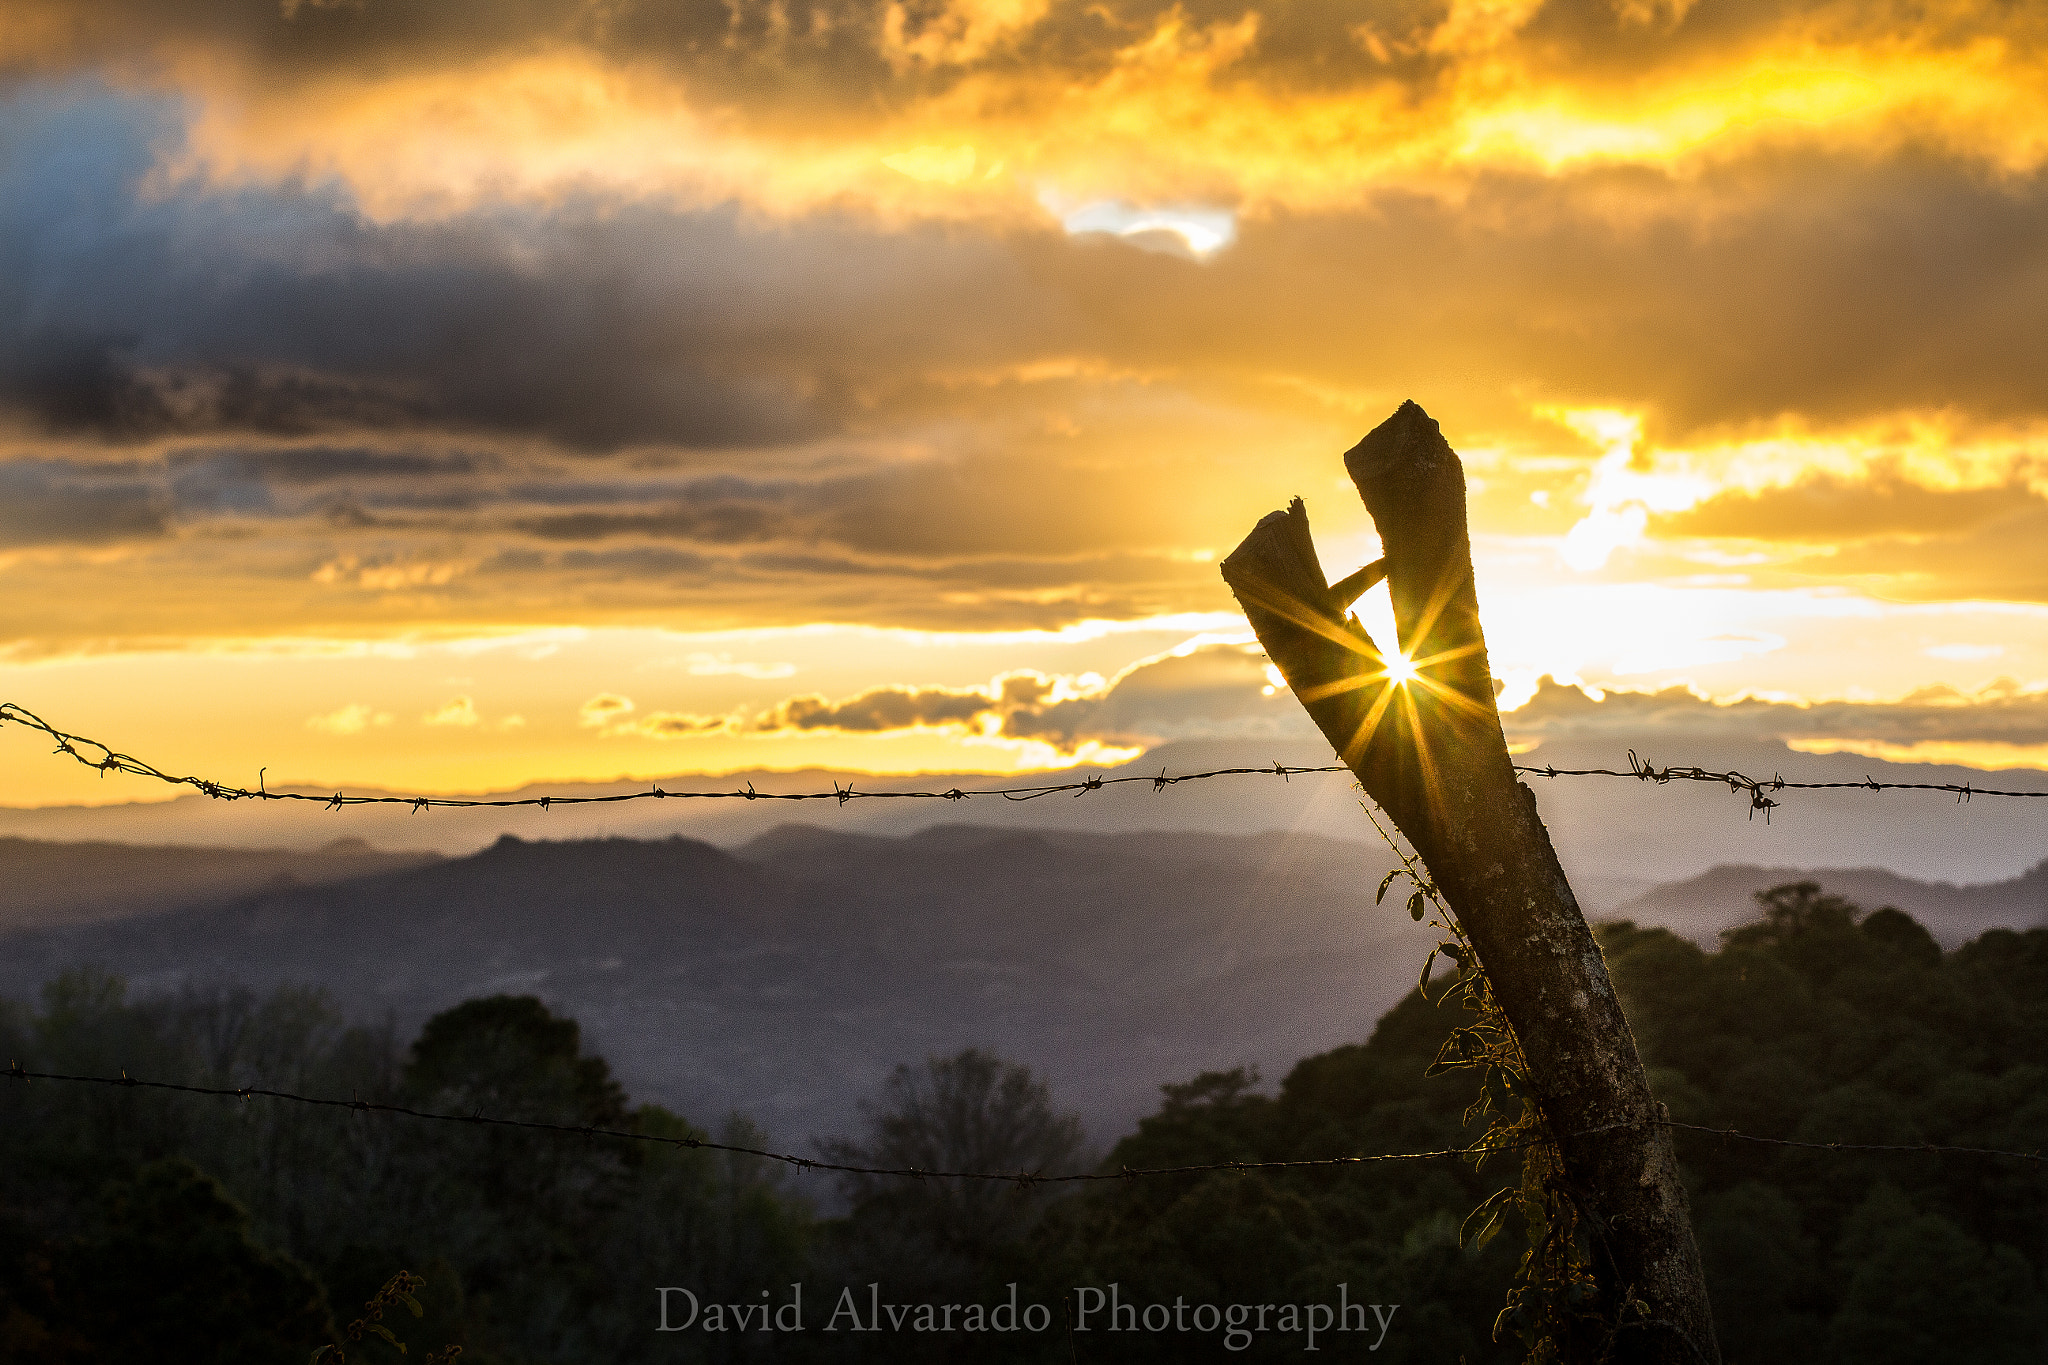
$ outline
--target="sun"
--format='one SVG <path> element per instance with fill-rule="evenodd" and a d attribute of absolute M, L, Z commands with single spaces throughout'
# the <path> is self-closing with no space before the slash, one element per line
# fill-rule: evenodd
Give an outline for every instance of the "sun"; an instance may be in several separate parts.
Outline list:
<path fill-rule="evenodd" d="M 1388 655 L 1385 659 L 1384 675 L 1391 684 L 1403 685 L 1417 679 L 1419 675 L 1416 665 L 1403 655 L 1397 653 Z"/>

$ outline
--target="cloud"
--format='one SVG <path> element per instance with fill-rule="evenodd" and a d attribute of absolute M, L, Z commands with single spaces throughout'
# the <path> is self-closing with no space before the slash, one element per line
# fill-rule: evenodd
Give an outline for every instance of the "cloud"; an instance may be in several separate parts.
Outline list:
<path fill-rule="evenodd" d="M 590 698 L 579 710 L 579 725 L 597 730 L 600 738 L 641 736 L 664 740 L 704 736 L 731 731 L 736 726 L 734 717 L 726 715 L 711 716 L 668 710 L 651 712 L 636 717 L 633 700 L 615 693 L 600 693 Z"/>
<path fill-rule="evenodd" d="M 750 727 L 759 731 L 833 730 L 870 733 L 923 727 L 964 726 L 996 711 L 996 698 L 975 689 L 882 687 L 834 703 L 820 694 L 789 698 L 755 719 Z"/>
<path fill-rule="evenodd" d="M 858 733 L 949 727 L 1010 741 L 1033 741 L 1070 755 L 1086 746 L 1139 747 L 1175 738 L 1302 736 L 1314 731 L 1290 697 L 1274 697 L 1261 653 L 1238 645 L 1205 644 L 1137 663 L 1111 679 L 1062 677 L 1022 670 L 997 677 L 985 688 L 883 686 L 837 702 L 818 695 L 791 697 L 753 719 L 747 728 L 766 733 L 830 729 Z"/>
<path fill-rule="evenodd" d="M 1658 529 L 1662 534 L 1775 540 L 1829 544 L 1901 535 L 1925 536 L 1963 532 L 2016 512 L 2048 510 L 2048 501 L 2023 484 L 1970 488 L 1932 488 L 1911 481 L 1893 470 L 1879 470 L 1866 480 L 1851 480 L 1828 474 L 1810 474 L 1789 485 L 1750 492 L 1737 490 L 1722 493 L 1695 507 L 1659 520 Z"/>
<path fill-rule="evenodd" d="M 163 536 L 167 531 L 168 500 L 146 483 L 126 477 L 99 478 L 92 471 L 56 462 L 22 461 L 0 463 L 0 548 L 45 545 L 93 545 Z"/>
<path fill-rule="evenodd" d="M 579 724 L 587 728 L 601 728 L 619 722 L 634 710 L 634 704 L 629 698 L 613 693 L 600 693 L 587 700 L 579 710 Z"/>
<path fill-rule="evenodd" d="M 707 716 L 675 711 L 652 712 L 626 728 L 636 733 L 659 739 L 672 739 L 694 737 L 726 732 L 733 728 L 733 719 L 728 716 Z M 607 733 L 620 733 L 619 728 Z"/>
<path fill-rule="evenodd" d="M 755 680 L 772 680 L 791 676 L 798 671 L 796 665 L 788 662 L 765 663 L 746 660 L 734 660 L 728 652 L 692 652 L 684 663 L 690 676 L 735 676 Z"/>
<path fill-rule="evenodd" d="M 1727 702 L 1710 701 L 1681 686 L 1654 693 L 1609 691 L 1597 702 L 1580 689 L 1545 679 L 1529 702 L 1501 719 L 1511 738 L 1526 740 L 1611 740 L 1620 745 L 1645 739 L 1687 736 L 1741 741 L 1788 742 L 1796 747 L 1904 751 L 1926 746 L 2003 746 L 2020 750 L 2048 745 L 2048 689 L 2023 687 L 2010 680 L 1999 681 L 1972 695 L 1944 687 L 1927 687 L 1894 701 L 1823 701 L 1807 704 L 1751 698 Z"/>
<path fill-rule="evenodd" d="M 14 281 L 0 304 L 0 406 L 41 431 L 120 444 L 228 432 L 273 436 L 422 430 L 538 436 L 568 450 L 603 450 L 646 441 L 697 449 L 802 441 L 833 429 L 852 408 L 860 355 L 885 363 L 915 336 L 904 328 L 879 353 L 849 344 L 877 293 L 941 290 L 983 248 L 930 235 L 903 241 L 822 221 L 791 243 L 747 231 L 729 210 L 686 215 L 650 208 L 466 218 L 436 225 L 367 223 L 334 191 L 280 189 L 255 196 L 210 195 L 200 186 L 145 196 L 140 190 L 169 109 L 111 97 L 61 99 L 18 93 L 5 103 L 13 134 L 0 149 L 0 273 Z M 836 343 L 793 355 L 782 339 L 807 334 Z M 58 231 L 70 240 L 61 254 L 35 248 Z M 76 150 L 87 139 L 106 141 L 89 157 Z"/>
<path fill-rule="evenodd" d="M 301 169 L 313 156 L 374 180 L 373 157 L 428 178 L 551 190 L 637 176 L 725 186 L 755 173 L 760 197 L 828 201 L 886 178 L 970 194 L 991 171 L 1114 193 L 1116 173 L 1162 193 L 1199 186 L 1288 201 L 1350 198 L 1362 181 L 1472 162 L 1654 161 L 1783 139 L 1796 120 L 1837 141 L 1946 143 L 2001 163 L 2039 151 L 2041 29 L 2025 7 L 1961 0 L 1935 7 L 1853 0 L 1579 3 L 1388 0 L 1364 8 L 1255 0 L 924 0 L 819 0 L 810 4 L 448 0 L 426 7 L 398 0 L 337 5 L 240 0 L 197 6 L 165 0 L 12 0 L 0 63 L 50 71 L 119 69 L 165 71 L 241 112 L 246 124 L 215 135 L 244 157 Z"/>
<path fill-rule="evenodd" d="M 1155 743 L 1168 739 L 1304 737 L 1316 732 L 1290 695 L 1270 692 L 1265 656 L 1254 647 L 1211 644 L 1142 661 L 1121 672 L 1094 695 L 1037 697 L 1009 709 L 1003 732 L 1012 737 L 1036 739 L 1068 751 L 1089 740 L 1126 746 Z"/>
<path fill-rule="evenodd" d="M 1680 124 L 1797 30 L 1868 83 L 1871 42 L 1973 62 L 1987 33 L 2021 66 L 2040 59 L 2037 29 L 1967 5 L 1944 10 L 1946 31 L 1889 8 L 1881 26 L 1850 5 L 1661 7 L 1647 23 L 1596 6 L 1383 5 L 1362 16 L 1305 5 L 907 6 L 847 2 L 787 9 L 548 4 L 437 7 L 120 4 L 86 8 L 24 0 L 19 70 L 88 72 L 140 52 L 184 54 L 121 86 L 20 77 L 0 100 L 0 423 L 10 427 L 0 543 L 143 543 L 181 632 L 374 631 L 513 621 L 845 622 L 1005 630 L 1229 607 L 1210 560 L 1288 492 L 1328 489 L 1334 455 L 1410 393 L 1505 472 L 1555 459 L 1573 485 L 1588 455 L 1537 409 L 1606 407 L 1641 415 L 1645 457 L 1794 424 L 1823 435 L 1935 412 L 1954 419 L 1928 457 L 2048 419 L 2048 189 L 2027 104 L 1959 140 L 1936 136 L 1878 80 L 1865 90 L 1906 132 L 1767 103 L 1691 160 L 1655 151 L 1662 106 Z M 2026 544 L 2045 510 L 2020 481 L 1943 480 L 1905 469 L 1710 496 L 1649 533 L 1772 541 L 1776 567 L 1912 597 L 2048 598 Z M 914 198 L 679 191 L 662 167 L 612 158 L 619 146 L 664 147 L 654 113 L 737 92 L 717 147 L 794 177 L 816 143 L 841 189 L 871 170 Z M 1238 236 L 1204 264 L 1067 233 L 1040 203 L 1039 175 L 1080 107 L 1096 125 L 1061 201 L 1228 214 Z M 470 104 L 505 96 L 480 122 L 514 164 L 576 169 L 574 191 L 486 177 L 498 190 L 400 202 L 308 155 L 347 143 L 454 167 Z M 1464 122 L 1487 62 L 1534 74 L 1568 128 L 1538 135 L 1528 107 Z M 41 579 L 50 598 L 107 601 L 104 636 L 164 628 L 104 571 L 81 563 Z M 265 112 L 234 131 L 236 83 L 277 118 L 275 164 L 222 153 L 221 137 L 264 137 Z M 549 119 L 523 123 L 499 59 L 557 82 Z M 881 158 L 936 147 L 949 174 L 973 162 L 958 186 L 908 178 Z M 1025 138 L 993 93 L 1030 88 L 1050 122 Z M 450 100 L 387 135 L 402 85 Z M 1376 109 L 1397 165 L 1341 132 Z M 1330 141 L 1311 158 L 1284 142 L 1315 128 Z M 1246 147 L 1267 158 L 1313 186 L 1292 193 Z M 962 122 L 944 138 L 919 120 L 935 109 Z M 1543 139 L 1610 148 L 1551 157 Z M 1480 505 L 1481 531 L 1522 529 Z M 712 156 L 684 138 L 676 165 Z"/>
<path fill-rule="evenodd" d="M 19 94 L 8 111 L 20 129 L 0 158 L 0 243 L 45 241 L 64 214 L 73 249 L 0 260 L 35 301 L 0 352 L 0 397 L 43 430 L 121 441 L 221 432 L 288 434 L 429 430 L 538 439 L 583 452 L 654 443 L 694 450 L 767 448 L 868 428 L 871 414 L 930 413 L 939 371 L 1012 367 L 1063 355 L 1159 372 L 1215 364 L 1239 374 L 1281 370 L 1346 389 L 1367 373 L 1397 401 L 1411 389 L 1443 407 L 1443 388 L 1500 391 L 1500 376 L 1556 401 L 1637 401 L 1670 433 L 1795 411 L 1831 418 L 1953 404 L 1981 414 L 2040 410 L 2045 356 L 2039 330 L 2044 179 L 2024 166 L 1997 178 L 1922 146 L 1870 158 L 1780 139 L 1681 176 L 1596 162 L 1544 172 L 1512 160 L 1462 176 L 1455 195 L 1364 182 L 1333 202 L 1278 206 L 1245 219 L 1239 242 L 1208 266 L 1071 242 L 1037 211 L 947 227 L 819 209 L 766 226 L 736 210 L 628 194 L 597 209 L 551 195 L 546 205 L 368 222 L 342 193 L 280 185 L 226 195 L 196 180 L 140 197 L 162 141 L 180 132 L 177 104 Z M 1278 79 L 1298 54 L 1348 55 L 1331 77 L 1374 69 L 1344 25 L 1243 8 L 1259 17 L 1250 66 Z M 662 516 L 703 517 L 691 507 L 594 512 L 535 530 L 565 537 L 659 529 Z M 1622 51 L 1661 60 L 1728 35 L 1692 22 L 1652 41 L 1603 17 L 1595 28 Z M 1047 29 L 1131 41 L 1170 14 L 1140 6 L 1115 25 L 1049 11 Z M 422 30 L 365 14 L 334 22 L 369 46 L 418 44 Z M 1561 40 L 1552 5 L 1528 29 Z M 1034 60 L 1091 66 L 1051 44 Z M 1734 27 L 1778 21 L 1753 6 Z"/>
<path fill-rule="evenodd" d="M 621 536 L 695 540 L 715 544 L 733 544 L 773 539 L 790 528 L 779 526 L 768 508 L 727 503 L 702 509 L 679 505 L 651 511 L 565 513 L 526 521 L 519 528 L 545 540 L 593 540 Z"/>
<path fill-rule="evenodd" d="M 465 695 L 454 698 L 421 718 L 421 724 L 434 727 L 474 728 L 482 724 L 482 718 L 477 711 L 472 698 Z"/>
<path fill-rule="evenodd" d="M 1503 166 L 1470 176 L 1453 197 L 1396 186 L 1245 218 L 1238 243 L 1207 266 L 1065 238 L 1052 223 L 1027 217 L 944 227 L 820 210 L 769 227 L 733 209 L 649 202 L 455 213 L 426 222 L 371 223 L 334 192 L 281 186 L 223 195 L 196 181 L 143 196 L 157 143 L 177 130 L 175 107 L 103 96 L 14 100 L 20 131 L 0 155 L 0 259 L 25 300 L 0 346 L 0 402 L 45 431 L 119 443 L 229 433 L 278 439 L 429 431 L 587 453 L 649 445 L 701 452 L 775 449 L 866 433 L 922 440 L 935 420 L 953 425 L 922 500 L 978 509 L 1035 489 L 1051 441 L 1003 485 L 967 456 L 1001 467 L 1022 428 L 1060 421 L 1096 435 L 1064 461 L 1142 516 L 1130 479 L 1103 479 L 1099 443 L 1125 412 L 1178 426 L 1181 387 L 1253 399 L 1252 376 L 1284 376 L 1323 392 L 1354 393 L 1363 374 L 1388 409 L 1413 391 L 1446 416 L 1530 428 L 1531 401 L 1642 408 L 1657 441 L 1798 412 L 1823 423 L 1943 406 L 1989 418 L 2043 412 L 2048 345 L 2027 321 L 2048 305 L 2037 260 L 2048 214 L 2048 179 L 2036 171 L 1997 178 L 1922 150 L 1863 160 L 1808 146 L 1770 146 L 1682 177 L 1597 165 L 1542 174 Z M 896 529 L 905 491 L 893 475 L 871 483 L 837 477 L 836 504 L 706 489 L 524 519 L 541 538 L 687 537 L 732 544 L 782 533 L 787 518 Z M 1010 522 L 976 515 L 974 531 L 1026 538 L 1047 521 L 1034 510 Z M 63 254 L 7 252 L 59 230 L 79 239 Z M 321 464 L 313 453 L 270 458 L 275 483 Z M 1068 499 L 1068 509 L 1118 506 L 1108 497 Z M 963 385 L 978 415 L 961 427 Z"/>
<path fill-rule="evenodd" d="M 359 734 L 373 726 L 381 727 L 391 725 L 393 718 L 389 712 L 377 711 L 363 703 L 349 703 L 332 712 L 308 717 L 305 723 L 307 727 L 323 733 L 339 736 Z"/>

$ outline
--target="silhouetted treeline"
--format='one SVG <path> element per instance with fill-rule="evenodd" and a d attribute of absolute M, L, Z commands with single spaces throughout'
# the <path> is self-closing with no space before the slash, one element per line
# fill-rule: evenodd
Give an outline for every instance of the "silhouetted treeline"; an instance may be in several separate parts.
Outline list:
<path fill-rule="evenodd" d="M 1517 1352 L 1490 1339 L 1523 1233 L 1460 1247 L 1460 1222 L 1518 1166 L 1438 1162 L 1158 1177 L 1062 1187 L 823 1179 L 707 1152 L 110 1088 L 11 1083 L 0 1091 L 0 1360 L 69 1363 L 114 1359 L 296 1364 L 398 1268 L 423 1273 L 426 1318 L 396 1324 L 416 1353 L 457 1342 L 470 1362 L 1292 1359 L 1306 1343 L 1284 1305 L 1400 1305 L 1318 1346 L 1377 1361 L 1511 1361 Z M 1947 955 L 1905 914 L 1860 910 L 1806 882 L 1761 895 L 1761 914 L 1711 954 L 1665 931 L 1610 925 L 1600 936 L 1660 1095 L 1676 1120 L 1800 1140 L 2036 1149 L 2048 1131 L 2048 930 L 1992 932 Z M 1812 1151 L 1679 1134 L 1728 1361 L 2016 1363 L 2048 1348 L 2048 1171 L 2001 1158 Z M 131 1000 L 117 980 L 80 971 L 51 982 L 39 1007 L 0 1014 L 0 1041 L 25 1067 L 357 1096 L 444 1110 L 685 1134 L 684 1119 L 629 1099 L 567 1021 L 530 998 L 489 997 L 439 1015 L 407 1046 L 386 1030 L 348 1026 L 316 991 L 196 992 Z M 1102 1170 L 1436 1149 L 1471 1141 L 1472 1074 L 1423 1075 L 1461 1015 L 1411 994 L 1363 1043 L 1302 1060 L 1270 1095 L 1241 1070 L 1165 1086 L 1162 1107 L 1109 1152 Z M 1029 1070 L 975 1050 L 900 1068 L 868 1106 L 865 1130 L 821 1145 L 833 1157 L 895 1167 L 1045 1170 L 1088 1163 L 1078 1126 Z M 1166 1327 L 1111 1332 L 1110 1285 L 1123 1305 L 1160 1306 Z M 804 1332 L 759 1330 L 801 1284 Z M 1035 1326 L 993 1330 L 1014 1283 L 1017 1304 L 1042 1306 Z M 922 1304 L 962 1306 L 946 1330 L 916 1331 Z M 350 1359 L 401 1360 L 374 1342 Z"/>
<path fill-rule="evenodd" d="M 459 1343 L 465 1362 L 622 1361 L 650 1351 L 653 1283 L 692 1283 L 715 1295 L 750 1295 L 801 1275 L 809 1216 L 778 1184 L 783 1167 L 668 1146 L 427 1123 L 286 1104 L 18 1081 L 0 1091 L 0 1359 L 61 1362 L 133 1359 L 297 1365 L 398 1268 L 423 1273 L 424 1319 L 393 1324 L 421 1351 Z M 435 1017 L 407 1049 L 386 1030 L 347 1027 L 317 991 L 205 991 L 130 1001 L 119 980 L 81 971 L 50 982 L 40 1011 L 0 1022 L 9 1053 L 29 1069 L 271 1088 L 469 1113 L 705 1136 L 657 1106 L 631 1104 L 602 1059 L 582 1054 L 578 1028 L 525 996 L 475 1000 Z M 721 1137 L 753 1146 L 760 1136 L 735 1119 Z M 401 1359 L 373 1341 L 357 1359 Z"/>
<path fill-rule="evenodd" d="M 1665 930 L 1609 925 L 1599 935 L 1658 1092 L 1678 1121 L 1808 1141 L 1945 1144 L 2036 1151 L 2048 1135 L 2048 930 L 1990 932 L 1945 956 L 1920 925 L 1894 909 L 1872 914 L 1803 882 L 1760 894 L 1761 919 L 1732 931 L 1712 954 Z M 1728 1362 L 1810 1361 L 1865 1365 L 2036 1361 L 2048 1350 L 2048 1169 L 2013 1159 L 1836 1153 L 1765 1146 L 1681 1132 L 1678 1141 Z M 1374 1360 L 1512 1360 L 1516 1354 L 1488 1341 L 1513 1260 L 1516 1228 L 1476 1255 L 1457 1246 L 1459 1221 L 1497 1182 L 1476 1180 L 1467 1167 L 1424 1164 L 1119 1183 L 1055 1209 L 1036 1242 L 1054 1284 L 1140 1284 L 1148 1297 L 1220 1302 L 1282 1298 L 1348 1280 L 1354 1298 L 1401 1302 L 1401 1319 Z M 1470 1072 L 1423 1078 L 1457 1017 L 1413 994 L 1380 1022 L 1370 1042 L 1301 1061 L 1269 1099 L 1232 1074 L 1167 1089 L 1167 1104 L 1110 1153 L 1109 1168 L 1231 1160 L 1278 1160 L 1439 1148 L 1477 1136 L 1459 1120 L 1474 1091 Z M 1130 1340 L 1119 1359 L 1184 1360 L 1203 1353 L 1168 1337 Z"/>

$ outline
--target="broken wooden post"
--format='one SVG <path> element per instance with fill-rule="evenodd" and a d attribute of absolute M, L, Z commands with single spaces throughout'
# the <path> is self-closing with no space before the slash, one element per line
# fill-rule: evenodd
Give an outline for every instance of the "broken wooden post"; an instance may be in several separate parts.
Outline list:
<path fill-rule="evenodd" d="M 1534 1099 L 1556 1142 L 1569 1188 L 1590 1230 L 1605 1313 L 1621 1326 L 1615 1359 L 1692 1365 L 1719 1360 L 1710 1308 L 1671 1141 L 1603 962 L 1528 791 L 1513 771 L 1496 708 L 1473 582 L 1462 467 L 1433 420 L 1411 400 L 1346 454 L 1345 463 L 1382 537 L 1385 559 L 1332 587 L 1323 577 L 1301 500 L 1264 518 L 1220 567 L 1266 652 L 1342 759 L 1409 840 L 1463 927 L 1522 1050 Z M 1347 608 L 1384 572 L 1400 637 L 1393 656 L 1377 647 Z"/>

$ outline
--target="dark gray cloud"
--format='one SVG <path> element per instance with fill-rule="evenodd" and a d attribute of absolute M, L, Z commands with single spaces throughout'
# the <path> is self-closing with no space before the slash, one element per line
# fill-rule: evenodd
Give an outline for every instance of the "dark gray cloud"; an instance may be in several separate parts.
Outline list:
<path fill-rule="evenodd" d="M 1450 423 L 1527 426 L 1532 402 L 1602 402 L 1647 408 L 1654 439 L 1678 440 L 1794 414 L 1822 426 L 1929 407 L 1996 422 L 2048 414 L 2047 172 L 1995 179 L 1933 154 L 1851 161 L 1816 152 L 1770 151 L 1679 179 L 1640 169 L 1478 177 L 1460 203 L 1387 192 L 1362 210 L 1246 220 L 1237 244 L 1206 265 L 1036 229 L 888 228 L 826 213 L 768 230 L 730 210 L 480 211 L 439 224 L 370 225 L 329 194 L 286 190 L 141 199 L 135 190 L 174 109 L 47 91 L 16 96 L 0 158 L 0 406 L 48 431 L 118 442 L 210 433 L 456 432 L 588 452 L 639 446 L 733 452 L 838 438 L 942 439 L 953 460 L 926 461 L 915 497 L 900 483 L 844 484 L 846 538 L 924 536 L 1012 547 L 1105 514 L 1103 499 L 1072 498 L 1056 519 L 993 512 L 1020 499 L 1053 500 L 1051 416 L 1091 433 L 1071 466 L 1086 469 L 1105 438 L 1150 427 L 1162 461 L 1224 401 L 1252 416 L 1284 402 L 1262 375 L 1422 398 Z M 1004 372 L 1059 357 L 1154 377 L 960 388 L 961 374 Z M 1148 514 L 1138 476 L 1124 476 L 1115 519 Z M 594 520 L 550 529 L 564 536 L 618 534 Z"/>
<path fill-rule="evenodd" d="M 288 516 L 318 511 L 341 524 L 377 525 L 373 510 L 397 508 L 451 512 L 473 509 L 490 499 L 493 477 L 505 462 L 485 454 L 324 446 L 173 450 L 152 473 L 160 474 L 181 512 L 192 515 L 215 513 Z"/>
<path fill-rule="evenodd" d="M 1000 247 L 929 230 L 894 235 L 825 217 L 790 235 L 750 228 L 735 210 L 685 214 L 654 208 L 471 215 L 448 225 L 370 225 L 330 190 L 213 195 L 195 189 L 147 199 L 137 189 L 177 111 L 99 92 L 34 88 L 5 103 L 11 133 L 0 145 L 0 408 L 46 432 L 118 443 L 225 432 L 275 435 L 437 430 L 540 439 L 571 450 L 606 450 L 635 444 L 727 449 L 806 441 L 842 428 L 870 385 L 892 383 L 943 356 L 963 364 L 1002 358 L 996 338 L 1036 310 L 1006 274 Z M 1000 325 L 957 305 L 970 289 L 1002 308 Z M 917 320 L 952 316 L 942 333 Z"/>
<path fill-rule="evenodd" d="M 183 449 L 174 453 L 166 463 L 180 478 L 192 475 L 219 481 L 229 480 L 291 485 L 325 484 L 338 481 L 395 480 L 413 481 L 433 477 L 487 475 L 504 468 L 505 460 L 491 453 L 467 451 L 427 451 L 346 446 L 304 446 L 296 447 L 221 450 Z"/>
<path fill-rule="evenodd" d="M 626 535 L 665 539 L 672 538 L 727 544 L 774 539 L 781 530 L 763 507 L 728 502 L 704 507 L 674 505 L 656 510 L 624 512 L 577 512 L 537 518 L 521 523 L 521 529 L 546 540 L 587 540 Z"/>
<path fill-rule="evenodd" d="M 968 689 L 882 687 L 834 703 L 820 694 L 790 698 L 754 720 L 752 728 L 762 731 L 829 729 L 859 733 L 966 724 L 996 710 L 996 701 L 982 692 Z"/>
<path fill-rule="evenodd" d="M 90 545 L 161 536 L 167 531 L 167 501 L 151 484 L 124 477 L 101 478 L 96 471 L 50 462 L 0 462 L 0 548 L 42 545 Z"/>

